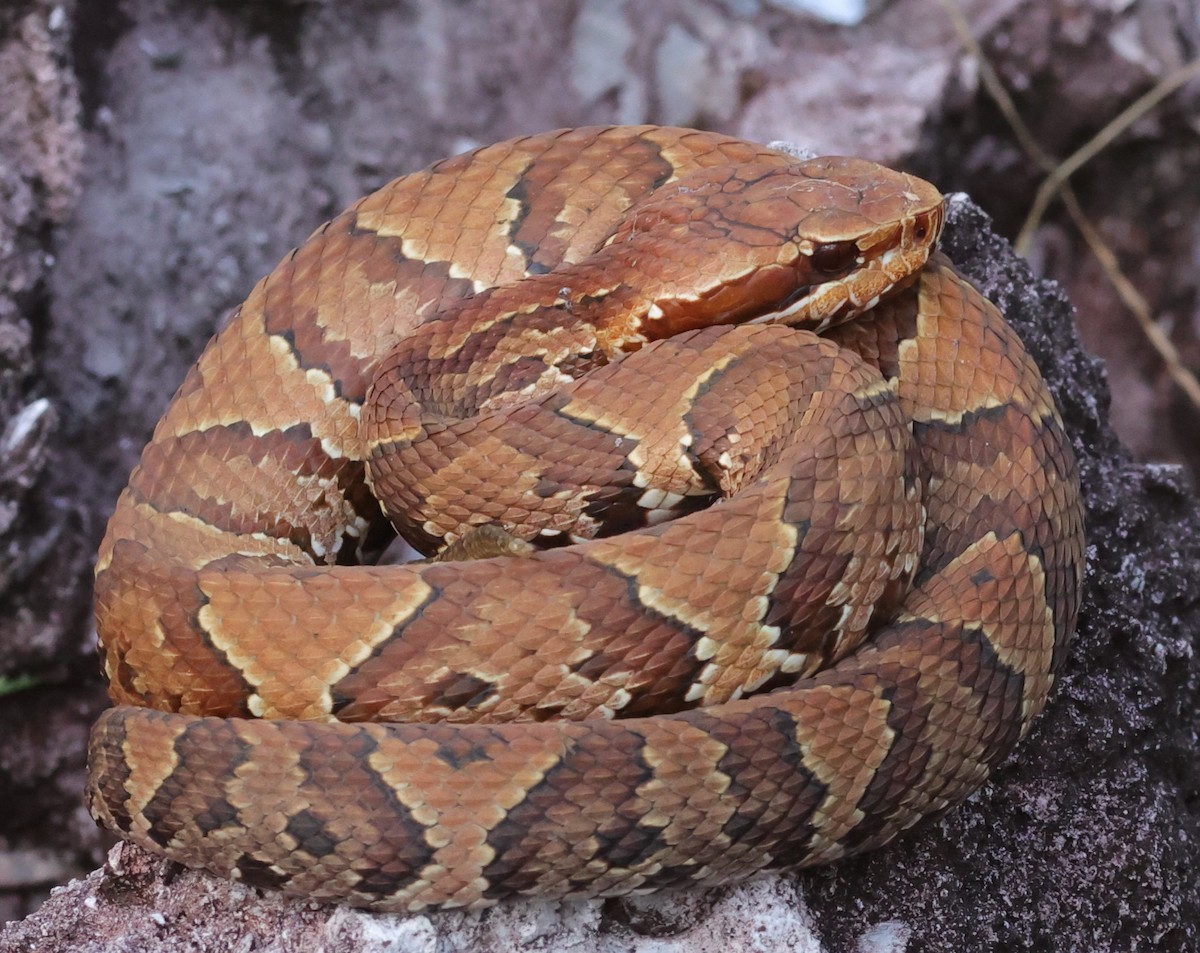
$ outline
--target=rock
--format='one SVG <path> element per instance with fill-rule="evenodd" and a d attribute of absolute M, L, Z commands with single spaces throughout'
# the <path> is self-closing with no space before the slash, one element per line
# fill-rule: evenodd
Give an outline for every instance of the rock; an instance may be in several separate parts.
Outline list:
<path fill-rule="evenodd" d="M 0 5 L 0 262 L 0 740 L 0 865 L 8 874 L 0 880 L 0 921 L 23 914 L 56 878 L 88 868 L 78 861 L 95 850 L 101 840 L 91 824 L 83 824 L 78 795 L 86 732 L 68 725 L 82 713 L 60 687 L 94 669 L 87 622 L 90 600 L 87 568 L 95 538 L 86 528 L 82 502 L 49 486 L 47 474 L 62 468 L 60 405 L 54 390 L 38 372 L 36 360 L 46 345 L 45 287 L 56 261 L 51 236 L 67 221 L 78 195 L 82 150 L 77 82 L 69 63 L 69 22 L 62 4 L 25 1 Z M 77 689 L 71 698 L 88 698 Z M 93 689 L 92 705 L 101 698 Z"/>

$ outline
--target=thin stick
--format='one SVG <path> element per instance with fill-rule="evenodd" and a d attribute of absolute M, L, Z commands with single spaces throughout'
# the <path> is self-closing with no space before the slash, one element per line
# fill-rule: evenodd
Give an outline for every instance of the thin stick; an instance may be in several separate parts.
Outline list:
<path fill-rule="evenodd" d="M 1049 204 L 1070 176 L 1109 145 L 1134 122 L 1191 79 L 1200 77 L 1200 58 L 1174 71 L 1140 97 L 1108 123 L 1090 140 L 1057 166 L 1042 183 L 1014 245 L 1019 253 L 1023 253 Z"/>
<path fill-rule="evenodd" d="M 1182 361 L 1177 348 L 1155 320 L 1145 299 L 1120 270 L 1115 255 L 1083 213 L 1073 192 L 1064 191 L 1062 198 L 1067 209 L 1084 239 L 1099 262 L 1120 298 L 1138 322 L 1144 334 L 1160 356 L 1173 379 L 1196 408 L 1200 410 L 1200 382 Z"/>
<path fill-rule="evenodd" d="M 1194 76 L 1200 74 L 1200 60 L 1194 61 L 1174 72 L 1124 110 L 1087 143 L 1062 163 L 1058 163 L 1042 149 L 1023 119 L 974 35 L 967 20 L 954 0 L 939 0 L 966 50 L 978 61 L 982 83 L 1012 129 L 1019 143 L 1031 160 L 1047 173 L 1014 246 L 1019 254 L 1024 255 L 1053 195 L 1060 192 L 1066 209 L 1121 300 L 1134 316 L 1147 339 L 1158 353 L 1175 382 L 1196 408 L 1200 410 L 1200 383 L 1180 358 L 1178 350 L 1153 317 L 1145 299 L 1121 271 L 1116 256 L 1084 213 L 1068 180 L 1070 175 L 1106 147 L 1131 124 Z"/>
<path fill-rule="evenodd" d="M 955 0 L 939 0 L 959 37 L 960 43 L 977 61 L 982 83 L 1010 126 L 1020 145 L 1029 157 L 1048 173 L 1056 166 L 1056 161 L 1043 150 L 1024 121 L 1005 87 L 972 31 L 971 27 Z"/>

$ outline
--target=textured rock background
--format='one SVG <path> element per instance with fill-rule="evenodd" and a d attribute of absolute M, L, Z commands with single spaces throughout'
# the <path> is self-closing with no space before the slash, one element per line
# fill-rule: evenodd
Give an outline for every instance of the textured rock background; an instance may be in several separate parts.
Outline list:
<path fill-rule="evenodd" d="M 83 740 L 104 693 L 94 672 L 88 570 L 104 519 L 150 428 L 216 322 L 293 243 L 358 195 L 440 155 L 521 132 L 585 122 L 650 121 L 697 125 L 900 163 L 979 200 L 1006 234 L 1015 232 L 1039 180 L 978 84 L 977 63 L 963 55 L 936 0 L 879 2 L 861 25 L 832 27 L 786 3 L 754 0 L 502 0 L 471 2 L 144 0 L 98 3 L 8 0 L 0 12 L 0 742 L 0 920 L 23 916 L 50 886 L 101 861 L 104 842 L 80 806 Z M 750 931 L 760 950 L 794 949 L 804 935 L 832 950 L 1190 950 L 1200 945 L 1197 666 L 1200 516 L 1179 462 L 1200 467 L 1196 412 L 1175 395 L 1070 229 L 1053 217 L 1038 235 L 1034 260 L 1070 292 L 1087 345 L 1108 356 L 1118 432 L 1150 465 L 1136 465 L 1107 428 L 1108 392 L 1100 368 L 1074 346 L 1066 304 L 1057 292 L 1038 287 L 976 232 L 966 209 L 951 250 L 1011 307 L 1053 383 L 1084 462 L 1090 533 L 1089 595 L 1075 653 L 1051 710 L 1012 764 L 961 810 L 876 856 L 720 898 L 511 911 L 500 916 L 403 921 L 306 910 L 183 875 L 164 888 L 158 866 L 127 850 L 117 856 L 131 876 L 91 880 L 49 904 L 39 916 L 0 934 L 0 950 L 65 949 L 123 927 L 181 945 L 196 923 L 213 929 L 207 949 L 234 949 L 251 932 L 266 950 L 372 948 L 398 929 L 406 948 L 560 948 L 563 936 L 585 949 L 714 950 L 733 923 Z M 1200 47 L 1200 14 L 1194 0 L 1044 4 L 1031 0 L 969 0 L 965 12 L 1044 148 L 1064 156 Z M 1185 87 L 1077 177 L 1080 198 L 1193 367 L 1200 364 L 1197 89 Z"/>

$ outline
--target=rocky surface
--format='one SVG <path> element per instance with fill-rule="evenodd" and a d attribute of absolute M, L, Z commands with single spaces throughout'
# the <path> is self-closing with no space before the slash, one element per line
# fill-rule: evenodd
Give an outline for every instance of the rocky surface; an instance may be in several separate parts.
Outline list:
<path fill-rule="evenodd" d="M 104 696 L 95 683 L 87 597 L 87 568 L 100 520 L 97 509 L 64 485 L 52 486 L 45 476 L 63 461 L 58 404 L 50 398 L 56 388 L 37 363 L 44 350 L 48 318 L 47 286 L 55 267 L 54 235 L 66 225 L 80 189 L 83 153 L 78 86 L 69 66 L 70 16 L 48 4 L 19 3 L 0 6 L 0 259 L 0 805 L 0 920 L 21 914 L 31 898 L 92 862 L 102 841 L 80 805 L 79 787 L 88 720 Z"/>
<path fill-rule="evenodd" d="M 158 414 L 215 323 L 292 244 L 358 194 L 442 154 L 523 131 L 587 122 L 652 121 L 691 124 L 902 163 L 950 188 L 968 188 L 1011 234 L 1038 180 L 979 89 L 977 73 L 935 0 L 871 3 L 860 26 L 836 27 L 797 12 L 797 4 L 745 0 L 408 3 L 198 0 L 124 0 L 107 4 L 13 0 L 0 7 L 0 385 L 0 803 L 13 806 L 0 817 L 0 919 L 21 916 L 49 884 L 102 859 L 101 839 L 80 807 L 83 740 L 102 696 L 90 650 L 88 564 L 108 509 Z M 333 949 L 354 934 L 394 949 L 551 948 L 564 936 L 583 949 L 711 949 L 738 922 L 766 949 L 794 949 L 806 933 L 829 949 L 1189 950 L 1197 947 L 1197 598 L 1200 582 L 1196 505 L 1179 468 L 1135 464 L 1108 427 L 1109 396 L 1099 366 L 1075 345 L 1066 303 L 997 251 L 965 210 L 951 249 L 1012 311 L 1053 383 L 1083 460 L 1091 540 L 1088 595 L 1076 649 L 1052 708 L 1009 767 L 959 811 L 888 850 L 850 864 L 686 903 L 613 903 L 403 921 L 310 909 L 172 872 L 124 850 L 117 864 L 137 876 L 94 875 L 0 936 L 0 949 L 60 949 L 128 927 L 127 948 L 187 940 L 189 930 L 208 929 L 209 949 L 294 949 Z M 1045 149 L 1063 155 L 1197 49 L 1200 18 L 1191 0 L 1121 4 L 1084 0 L 1062 8 L 1024 0 L 962 4 Z M 1077 180 L 1081 197 L 1183 350 L 1196 363 L 1197 165 L 1194 94 L 1185 90 L 1088 167 Z M 1053 218 L 1039 234 L 1035 259 L 1068 287 L 1089 344 L 1109 348 L 1120 432 L 1143 454 L 1183 461 L 1195 450 L 1196 412 L 1182 410 L 1068 230 Z"/>

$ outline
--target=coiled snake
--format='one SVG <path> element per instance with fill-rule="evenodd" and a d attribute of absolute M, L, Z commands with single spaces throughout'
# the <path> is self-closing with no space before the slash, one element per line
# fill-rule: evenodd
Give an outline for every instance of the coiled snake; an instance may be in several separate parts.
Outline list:
<path fill-rule="evenodd" d="M 486 905 L 511 896 L 596 896 L 745 877 L 763 869 L 815 865 L 868 849 L 961 800 L 1006 756 L 1042 708 L 1075 626 L 1084 557 L 1076 462 L 1037 369 L 999 313 L 934 250 L 945 206 L 930 184 L 858 159 L 799 159 L 715 134 L 649 126 L 568 130 L 501 143 L 395 180 L 321 228 L 262 281 L 205 350 L 165 413 L 118 503 L 97 560 L 97 619 L 113 701 L 92 732 L 88 796 L 94 817 L 121 836 L 188 865 L 295 894 L 387 911 Z M 406 565 L 369 564 L 391 533 L 384 507 L 413 546 L 444 559 Z"/>

